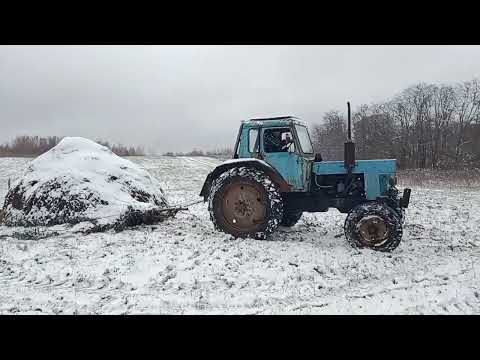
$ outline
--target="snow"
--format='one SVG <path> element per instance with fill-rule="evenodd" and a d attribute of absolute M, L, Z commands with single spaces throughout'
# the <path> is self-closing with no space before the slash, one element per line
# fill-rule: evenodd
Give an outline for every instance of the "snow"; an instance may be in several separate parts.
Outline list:
<path fill-rule="evenodd" d="M 241 158 L 239 159 L 230 159 L 223 162 L 221 163 L 224 164 L 234 164 L 243 162 L 247 161 L 252 162 L 257 162 L 265 166 L 274 169 L 268 163 L 262 160 L 254 158 Z"/>
<path fill-rule="evenodd" d="M 142 227 L 118 233 L 110 232 L 85 235 L 78 235 L 60 225 L 48 230 L 60 233 L 40 240 L 30 240 L 17 234 L 26 233 L 26 228 L 0 228 L 0 314 L 57 314 L 323 314 L 480 314 L 480 292 L 477 272 L 480 268 L 480 191 L 413 188 L 410 206 L 407 210 L 402 243 L 393 253 L 384 253 L 367 250 L 355 250 L 347 244 L 343 234 L 344 215 L 335 210 L 316 214 L 304 214 L 296 226 L 278 230 L 270 240 L 234 239 L 213 229 L 205 203 L 198 204 L 159 225 Z M 220 162 L 209 158 L 144 157 L 129 159 L 147 169 L 159 182 L 173 204 L 197 200 L 204 178 Z M 7 176 L 18 174 L 17 168 L 28 161 L 24 159 L 0 159 L 0 200 L 6 194 Z"/>
<path fill-rule="evenodd" d="M 24 173 L 18 180 L 11 185 L 12 189 L 19 188 L 24 198 L 24 205 L 31 199 L 35 200 L 32 210 L 18 209 L 12 204 L 6 207 L 6 218 L 10 224 L 19 225 L 33 224 L 38 225 L 47 225 L 50 220 L 58 223 L 56 217 L 65 217 L 68 222 L 76 223 L 80 219 L 101 221 L 105 223 L 111 223 L 116 220 L 130 207 L 136 210 L 147 210 L 159 206 L 166 207 L 168 204 L 159 182 L 144 169 L 130 161 L 114 154 L 109 149 L 90 140 L 78 137 L 66 137 L 57 146 L 33 160 L 28 164 Z M 77 201 L 86 208 L 69 215 L 61 212 L 37 200 L 44 194 L 52 205 L 65 197 L 67 193 L 67 202 Z M 148 199 L 142 199 L 138 196 L 134 197 L 132 193 L 148 194 Z"/>

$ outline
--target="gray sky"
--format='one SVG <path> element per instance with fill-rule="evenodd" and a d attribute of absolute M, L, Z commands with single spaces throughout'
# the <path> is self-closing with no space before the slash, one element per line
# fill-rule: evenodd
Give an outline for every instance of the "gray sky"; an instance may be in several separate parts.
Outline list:
<path fill-rule="evenodd" d="M 194 147 L 208 149 L 233 145 L 240 120 L 253 117 L 295 115 L 312 124 L 320 121 L 324 112 L 333 109 L 345 110 L 346 101 L 350 100 L 354 109 L 362 103 L 370 103 L 389 98 L 405 88 L 417 82 L 450 83 L 480 77 L 480 46 L 0 46 L 0 142 L 10 141 L 14 136 L 23 134 L 36 135 L 81 136 L 93 139 L 104 139 L 131 145 L 141 145 L 159 152 L 190 150 Z"/>

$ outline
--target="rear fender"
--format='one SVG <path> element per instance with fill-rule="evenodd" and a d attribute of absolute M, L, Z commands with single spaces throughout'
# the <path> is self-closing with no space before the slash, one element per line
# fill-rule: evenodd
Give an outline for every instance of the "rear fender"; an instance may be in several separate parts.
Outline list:
<path fill-rule="evenodd" d="M 244 159 L 235 159 L 229 160 L 221 164 L 214 169 L 207 177 L 204 183 L 201 191 L 200 196 L 204 197 L 205 201 L 207 200 L 210 190 L 210 188 L 213 182 L 219 175 L 232 168 L 239 167 L 249 167 L 257 169 L 262 171 L 270 177 L 273 182 L 279 186 L 280 192 L 291 192 L 292 185 L 288 184 L 287 182 L 277 170 L 264 161 L 258 159 L 252 158 L 248 159 L 242 158 Z"/>

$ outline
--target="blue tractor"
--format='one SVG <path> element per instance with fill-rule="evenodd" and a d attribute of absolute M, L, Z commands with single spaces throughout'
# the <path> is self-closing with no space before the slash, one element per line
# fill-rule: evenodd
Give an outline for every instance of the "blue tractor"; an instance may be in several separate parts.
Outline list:
<path fill-rule="evenodd" d="M 370 160 L 355 160 L 355 146 L 351 139 L 351 125 L 350 106 L 348 102 L 348 132 L 343 161 L 323 161 L 320 154 L 315 153 L 306 124 L 293 116 L 246 120 L 241 124 L 235 146 L 233 158 L 217 166 L 207 177 L 200 194 L 207 201 L 211 219 L 216 229 L 240 238 L 265 239 L 281 225 L 289 227 L 295 225 L 304 212 L 325 212 L 331 207 L 347 214 L 344 226 L 345 236 L 348 242 L 356 248 L 369 248 L 381 251 L 390 251 L 396 248 L 401 241 L 404 209 L 408 207 L 411 189 L 405 189 L 401 198 L 396 187 L 396 159 Z"/>

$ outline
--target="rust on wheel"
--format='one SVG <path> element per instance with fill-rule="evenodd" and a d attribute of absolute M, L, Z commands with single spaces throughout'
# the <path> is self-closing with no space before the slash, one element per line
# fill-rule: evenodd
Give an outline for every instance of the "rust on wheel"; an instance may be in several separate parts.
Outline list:
<path fill-rule="evenodd" d="M 357 226 L 359 230 L 361 240 L 364 244 L 369 246 L 376 245 L 383 243 L 388 238 L 389 234 L 388 227 L 384 219 L 379 216 L 371 215 L 361 219 Z"/>
<path fill-rule="evenodd" d="M 266 202 L 263 189 L 250 183 L 238 182 L 229 185 L 225 190 L 225 191 L 222 203 L 222 211 L 225 221 L 233 228 L 239 231 L 246 232 L 255 231 L 256 228 L 265 221 L 266 213 Z"/>

